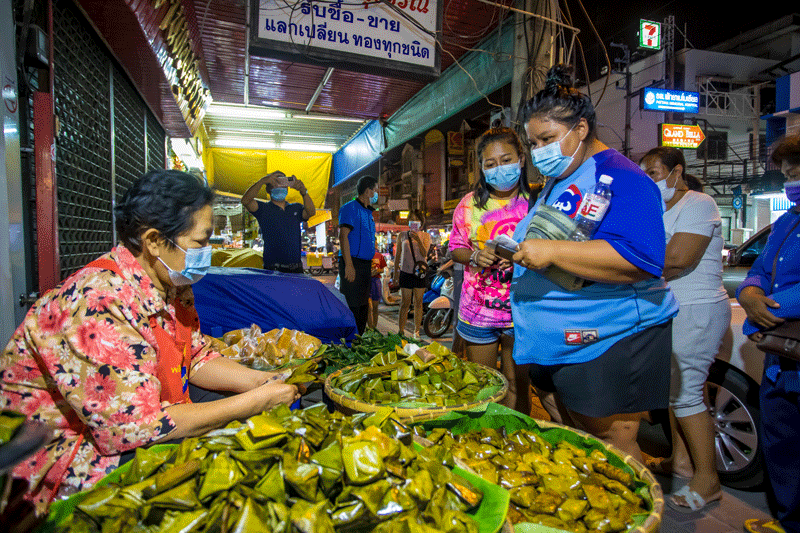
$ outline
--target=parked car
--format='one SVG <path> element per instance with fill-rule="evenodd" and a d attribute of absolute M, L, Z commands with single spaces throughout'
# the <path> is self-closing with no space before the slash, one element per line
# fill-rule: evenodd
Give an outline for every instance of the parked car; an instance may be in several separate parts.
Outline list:
<path fill-rule="evenodd" d="M 745 489 L 758 487 L 765 479 L 764 467 L 758 444 L 758 436 L 760 417 L 758 391 L 762 374 L 764 356 L 742 332 L 742 327 L 746 314 L 734 297 L 736 289 L 745 278 L 749 269 L 765 246 L 771 227 L 767 226 L 757 232 L 743 244 L 729 250 L 727 261 L 723 268 L 723 283 L 729 295 L 732 311 L 731 326 L 725 336 L 719 353 L 709 372 L 708 385 L 709 406 L 715 426 L 715 441 L 717 467 L 722 483 L 732 488 Z"/>

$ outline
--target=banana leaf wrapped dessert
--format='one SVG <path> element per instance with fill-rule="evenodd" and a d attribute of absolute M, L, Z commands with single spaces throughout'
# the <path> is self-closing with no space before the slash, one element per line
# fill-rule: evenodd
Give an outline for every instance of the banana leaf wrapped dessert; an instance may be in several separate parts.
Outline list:
<path fill-rule="evenodd" d="M 505 388 L 505 381 L 500 374 L 480 365 L 462 360 L 443 346 L 435 342 L 421 349 L 409 344 L 376 354 L 368 364 L 355 365 L 333 374 L 328 378 L 330 388 L 339 393 L 366 404 L 379 405 L 425 407 L 443 407 L 458 406 L 489 398 Z"/>
<path fill-rule="evenodd" d="M 199 438 L 191 438 L 165 450 L 138 449 L 134 460 L 117 482 L 93 488 L 59 527 L 60 532 L 192 532 L 215 533 L 260 531 L 282 533 L 321 533 L 374 531 L 380 533 L 430 532 L 479 533 L 478 522 L 468 513 L 482 504 L 483 492 L 454 471 L 452 454 L 412 446 L 412 431 L 391 417 L 391 411 L 347 417 L 319 405 L 302 411 L 290 411 L 285 405 Z"/>
<path fill-rule="evenodd" d="M 650 504 L 643 496 L 644 486 L 631 472 L 610 463 L 606 454 L 597 449 L 587 450 L 563 440 L 553 445 L 535 431 L 524 429 L 508 432 L 504 428 L 486 428 L 454 436 L 445 428 L 435 428 L 426 436 L 434 445 L 450 451 L 459 463 L 468 466 L 483 478 L 508 490 L 511 498 L 508 517 L 512 523 L 535 523 L 562 530 L 577 532 L 625 532 L 636 524 L 636 517 L 650 513 Z"/>

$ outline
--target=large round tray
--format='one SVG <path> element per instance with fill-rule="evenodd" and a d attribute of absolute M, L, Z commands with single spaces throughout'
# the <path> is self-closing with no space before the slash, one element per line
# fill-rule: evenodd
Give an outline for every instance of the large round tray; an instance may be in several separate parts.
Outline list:
<path fill-rule="evenodd" d="M 488 367 L 484 369 L 493 374 L 502 384 L 500 391 L 488 398 L 468 403 L 443 407 L 416 407 L 412 408 L 399 406 L 395 404 L 369 404 L 353 398 L 339 389 L 334 388 L 331 384 L 332 380 L 342 374 L 352 370 L 359 365 L 352 365 L 330 374 L 326 379 L 324 385 L 324 392 L 333 402 L 337 410 L 345 414 L 353 414 L 359 412 L 375 412 L 385 407 L 392 407 L 401 421 L 408 423 L 424 421 L 437 418 L 451 411 L 461 411 L 480 410 L 491 402 L 499 403 L 506 395 L 508 390 L 508 380 L 498 371 Z"/>

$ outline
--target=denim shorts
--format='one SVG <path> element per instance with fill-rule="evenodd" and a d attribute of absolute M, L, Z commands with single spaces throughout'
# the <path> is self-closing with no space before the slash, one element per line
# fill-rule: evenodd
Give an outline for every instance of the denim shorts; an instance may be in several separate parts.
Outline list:
<path fill-rule="evenodd" d="M 489 344 L 497 342 L 503 335 L 514 338 L 514 328 L 485 327 L 473 326 L 459 319 L 456 328 L 459 334 L 465 341 L 475 344 Z"/>

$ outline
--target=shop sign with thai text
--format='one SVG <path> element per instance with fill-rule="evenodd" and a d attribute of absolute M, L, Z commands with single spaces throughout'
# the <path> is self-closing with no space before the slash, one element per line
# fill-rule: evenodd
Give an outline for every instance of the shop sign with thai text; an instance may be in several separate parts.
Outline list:
<path fill-rule="evenodd" d="M 699 113 L 699 93 L 685 91 L 665 89 L 653 87 L 647 87 L 643 89 L 642 98 L 642 109 L 647 110 L 667 112 L 694 113 Z"/>
<path fill-rule="evenodd" d="M 706 137 L 700 127 L 696 125 L 661 124 L 661 145 L 667 147 L 697 149 Z"/>
<path fill-rule="evenodd" d="M 368 0 L 357 3 L 350 3 L 313 0 L 294 1 L 276 0 L 251 0 L 253 19 L 250 49 L 253 54 L 308 63 L 324 63 L 329 67 L 332 60 L 345 64 L 340 67 L 347 70 L 392 73 L 408 77 L 412 76 L 437 77 L 440 72 L 440 56 L 437 49 L 435 35 L 441 34 L 442 0 Z"/>

